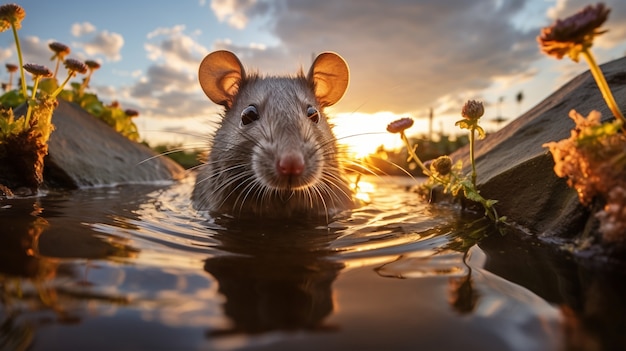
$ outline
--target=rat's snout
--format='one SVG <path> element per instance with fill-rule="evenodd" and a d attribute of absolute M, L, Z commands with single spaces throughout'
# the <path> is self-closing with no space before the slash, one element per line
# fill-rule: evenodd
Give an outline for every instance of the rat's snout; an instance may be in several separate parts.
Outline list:
<path fill-rule="evenodd" d="M 300 176 L 304 172 L 305 168 L 305 162 L 302 153 L 298 152 L 291 151 L 283 154 L 279 157 L 276 163 L 276 169 L 278 173 L 283 176 Z"/>

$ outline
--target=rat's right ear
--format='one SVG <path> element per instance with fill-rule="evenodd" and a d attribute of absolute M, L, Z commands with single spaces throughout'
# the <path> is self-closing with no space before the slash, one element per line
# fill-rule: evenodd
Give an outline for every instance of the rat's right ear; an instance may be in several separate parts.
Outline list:
<path fill-rule="evenodd" d="M 238 91 L 240 82 L 245 75 L 244 67 L 234 53 L 229 51 L 221 50 L 210 53 L 204 58 L 199 67 L 198 76 L 200 84 L 205 94 L 215 103 L 230 108 L 232 105 L 234 98 Z"/>

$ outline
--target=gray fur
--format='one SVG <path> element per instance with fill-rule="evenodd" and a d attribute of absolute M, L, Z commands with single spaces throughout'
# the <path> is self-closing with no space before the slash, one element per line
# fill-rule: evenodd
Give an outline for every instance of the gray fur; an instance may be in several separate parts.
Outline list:
<path fill-rule="evenodd" d="M 300 216 L 328 218 L 352 206 L 352 192 L 345 178 L 339 160 L 336 139 L 318 101 L 315 96 L 313 83 L 301 74 L 295 77 L 262 77 L 255 75 L 243 77 L 231 107 L 226 109 L 220 125 L 214 134 L 206 162 L 200 167 L 193 193 L 194 208 L 237 217 L 281 217 Z M 276 177 L 276 163 L 280 154 L 297 149 L 304 157 L 306 166 L 302 176 L 290 180 Z M 260 119 L 247 125 L 241 124 L 241 111 L 251 104 L 257 106 Z M 310 104 L 320 112 L 319 123 L 307 119 L 307 108 Z"/>

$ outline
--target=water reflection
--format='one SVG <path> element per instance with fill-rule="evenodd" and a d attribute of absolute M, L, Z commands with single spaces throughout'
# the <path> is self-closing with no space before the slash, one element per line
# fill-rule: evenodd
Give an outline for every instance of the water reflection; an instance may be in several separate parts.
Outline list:
<path fill-rule="evenodd" d="M 319 227 L 305 223 L 238 223 L 225 220 L 208 220 L 190 208 L 188 201 L 193 182 L 178 184 L 165 190 L 140 186 L 86 190 L 65 194 L 52 194 L 40 199 L 9 200 L 0 207 L 0 349 L 22 350 L 61 349 L 155 349 L 200 350 L 220 348 L 273 349 L 322 349 L 332 344 L 337 349 L 437 349 L 562 350 L 561 346 L 577 350 L 616 349 L 623 341 L 625 280 L 623 272 L 580 264 L 567 255 L 543 249 L 534 241 L 514 241 L 520 236 L 511 232 L 505 237 L 470 218 L 459 218 L 459 209 L 430 206 L 402 187 L 380 182 L 370 194 L 372 203 L 351 212 L 345 219 Z"/>
<path fill-rule="evenodd" d="M 98 236 L 82 223 L 82 218 L 64 212 L 65 208 L 73 213 L 85 208 L 74 208 L 75 202 L 66 207 L 61 200 L 48 208 L 50 202 L 67 196 L 67 194 L 51 194 L 49 198 L 36 198 L 14 199 L 6 202 L 0 211 L 0 222 L 3 226 L 0 238 L 0 350 L 25 350 L 31 347 L 38 329 L 54 324 L 69 325 L 80 323 L 87 314 L 86 301 L 105 300 L 114 305 L 126 305 L 130 300 L 124 295 L 102 294 L 84 289 L 92 285 L 88 277 L 92 259 L 97 258 L 128 257 L 136 256 L 138 250 L 117 240 L 109 240 Z M 63 257 L 82 257 L 81 261 L 66 261 Z M 107 216 L 101 211 L 103 217 Z"/>
<path fill-rule="evenodd" d="M 31 318 L 33 310 L 50 312 L 54 318 L 62 323 L 72 323 L 77 319 L 59 303 L 56 292 L 48 286 L 47 282 L 58 277 L 71 276 L 74 272 L 62 268 L 56 260 L 44 258 L 37 255 L 38 238 L 50 226 L 46 220 L 37 216 L 41 211 L 40 203 L 27 201 L 25 210 L 12 214 L 9 221 L 5 211 L 0 211 L 0 223 L 9 223 L 5 226 L 0 236 L 0 349 L 5 350 L 26 350 L 32 342 L 37 326 L 48 323 L 50 316 L 41 316 L 37 318 Z"/>
<path fill-rule="evenodd" d="M 565 336 L 566 350 L 623 350 L 626 345 L 626 336 L 624 327 L 626 323 L 626 268 L 623 263 L 611 262 L 605 257 L 598 257 L 594 259 L 587 259 L 573 256 L 544 245 L 539 240 L 519 235 L 510 235 L 505 242 L 492 236 L 481 242 L 480 247 L 487 253 L 486 269 L 509 281 L 522 285 L 560 309 Z"/>
<path fill-rule="evenodd" d="M 448 301 L 451 307 L 459 313 L 462 314 L 467 314 L 473 312 L 475 309 L 480 295 L 476 289 L 472 276 L 472 270 L 471 266 L 467 265 L 467 274 L 460 277 L 453 277 L 449 278 L 448 283 L 449 290 L 448 292 L 449 296 Z M 467 252 L 465 252 L 463 259 L 464 264 L 466 262 Z"/>
<path fill-rule="evenodd" d="M 216 236 L 221 243 L 218 248 L 228 253 L 207 259 L 203 268 L 219 282 L 219 292 L 227 298 L 223 306 L 225 314 L 231 319 L 232 325 L 228 328 L 209 332 L 209 336 L 215 336 L 244 333 L 254 334 L 277 330 L 291 331 L 298 330 L 331 330 L 335 327 L 327 325 L 324 320 L 334 309 L 332 284 L 343 267 L 341 263 L 328 259 L 331 252 L 327 246 L 338 235 L 326 229 L 312 229 L 305 224 L 264 223 L 260 228 L 258 223 L 248 225 L 240 223 L 228 223 L 229 230 Z"/>

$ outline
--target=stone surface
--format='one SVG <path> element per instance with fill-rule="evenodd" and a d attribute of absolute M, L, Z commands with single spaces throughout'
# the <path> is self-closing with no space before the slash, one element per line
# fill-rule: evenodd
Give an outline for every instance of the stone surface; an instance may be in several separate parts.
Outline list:
<path fill-rule="evenodd" d="M 59 106 L 55 109 L 52 120 L 55 128 L 50 137 L 48 155 L 45 160 L 44 177 L 44 184 L 48 186 L 66 188 L 72 188 L 133 183 L 145 183 L 181 179 L 184 175 L 183 168 L 167 157 L 160 157 L 145 145 L 131 141 L 75 104 L 59 99 Z M 16 113 L 17 117 L 22 113 L 18 107 Z"/>
<path fill-rule="evenodd" d="M 565 180 L 554 175 L 552 155 L 542 145 L 547 142 L 568 138 L 575 123 L 569 118 L 569 111 L 574 109 L 586 117 L 592 109 L 601 112 L 603 121 L 609 120 L 613 118 L 591 74 L 587 71 L 573 79 L 536 106 L 497 132 L 489 135 L 483 140 L 478 140 L 476 146 L 476 162 L 478 177 L 477 185 L 485 198 L 495 199 L 499 201 L 496 208 L 500 214 L 508 217 L 509 221 L 522 227 L 531 233 L 544 236 L 573 238 L 579 236 L 592 224 L 590 211 L 579 204 L 576 192 L 568 187 Z M 626 111 L 626 57 L 600 66 L 622 111 Z M 463 159 L 465 173 L 469 171 L 469 148 L 465 147 L 450 155 L 455 160 Z"/>

